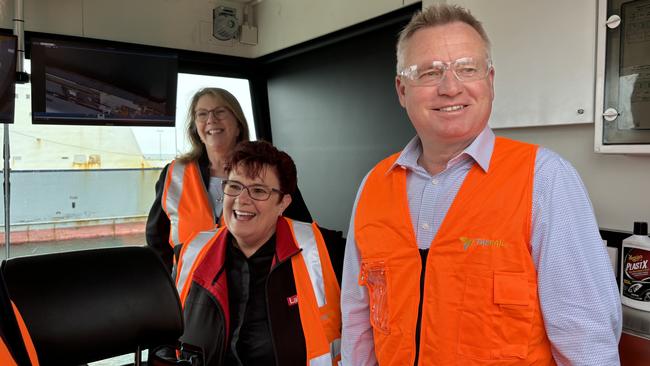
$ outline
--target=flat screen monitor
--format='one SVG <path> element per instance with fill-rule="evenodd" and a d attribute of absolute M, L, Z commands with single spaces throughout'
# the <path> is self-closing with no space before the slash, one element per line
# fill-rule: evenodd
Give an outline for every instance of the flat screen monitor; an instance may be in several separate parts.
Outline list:
<path fill-rule="evenodd" d="M 14 123 L 15 96 L 15 89 L 16 77 L 17 37 L 12 35 L 0 35 L 0 123 Z"/>
<path fill-rule="evenodd" d="M 142 47 L 113 47 L 102 42 L 85 40 L 82 41 L 31 39 L 32 120 L 34 124 L 142 126 L 174 126 L 176 105 L 177 68 L 178 60 L 176 53 L 155 51 Z"/>

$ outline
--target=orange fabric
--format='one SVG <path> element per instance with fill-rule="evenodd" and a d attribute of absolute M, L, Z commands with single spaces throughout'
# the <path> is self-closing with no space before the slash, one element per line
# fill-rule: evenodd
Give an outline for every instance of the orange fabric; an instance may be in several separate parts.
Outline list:
<path fill-rule="evenodd" d="M 324 240 L 316 222 L 312 222 L 312 226 L 315 236 L 321 261 L 323 265 L 323 278 L 325 285 L 327 304 L 320 308 L 320 320 L 326 332 L 326 336 L 329 342 L 342 338 L 341 337 L 340 287 L 334 271 L 331 262 L 327 248 Z"/>
<path fill-rule="evenodd" d="M 307 359 L 312 359 L 329 352 L 329 344 L 320 320 L 320 311 L 314 294 L 305 262 L 302 257 L 302 254 L 297 254 L 291 258 L 296 289 L 298 296 L 299 312 L 304 335 L 307 354 Z"/>
<path fill-rule="evenodd" d="M 22 336 L 24 344 L 28 354 L 32 366 L 38 366 L 39 364 L 38 357 L 32 340 L 26 325 L 16 305 L 15 305 L 12 300 L 11 304 Z"/>
<path fill-rule="evenodd" d="M 190 271 L 188 276 L 186 280 L 187 284 L 183 289 L 182 293 L 179 296 L 180 302 L 183 308 L 185 307 L 185 301 L 187 296 L 189 292 L 190 286 L 194 272 L 205 256 L 216 242 L 218 237 L 225 232 L 226 227 L 222 227 L 221 229 L 216 232 L 214 236 L 200 251 L 196 258 L 191 265 Z M 180 260 L 179 260 L 177 273 L 180 273 L 183 265 L 185 265 L 183 260 L 185 252 L 190 245 L 184 245 L 179 256 Z M 197 236 L 198 232 L 197 232 L 188 237 L 188 243 L 190 242 Z M 178 277 L 176 280 L 178 287 Z"/>
<path fill-rule="evenodd" d="M 1 337 L 0 339 L 0 365 L 12 366 L 16 366 L 17 365 L 10 352 Z"/>
<path fill-rule="evenodd" d="M 315 237 L 322 269 L 323 279 L 325 286 L 325 292 L 326 304 L 319 308 L 313 289 L 308 270 L 302 253 L 295 255 L 291 258 L 294 278 L 298 297 L 299 310 L 305 341 L 308 360 L 330 352 L 330 343 L 341 338 L 340 289 L 324 241 L 315 221 L 312 226 Z M 340 359 L 340 355 L 334 355 L 333 366 Z M 290 223 L 293 239 L 297 242 L 293 227 Z M 287 222 L 291 223 L 290 219 L 284 218 Z"/>
<path fill-rule="evenodd" d="M 178 200 L 178 220 L 177 227 L 179 243 L 175 243 L 170 232 L 169 242 L 172 247 L 185 242 L 190 235 L 197 232 L 211 230 L 216 227 L 212 206 L 197 163 L 193 162 L 184 165 L 185 169 L 183 177 L 183 184 L 181 194 Z M 162 199 L 162 207 L 169 216 L 167 204 L 167 199 L 170 192 L 169 188 L 171 184 L 173 172 L 181 163 L 174 161 L 168 168 L 166 181 Z M 174 226 L 174 221 L 169 224 Z"/>
<path fill-rule="evenodd" d="M 510 365 L 554 365 L 541 313 L 537 291 L 537 276 L 529 249 L 533 183 L 536 147 L 498 137 L 487 174 L 476 164 L 470 170 L 431 245 L 427 258 L 421 322 L 419 365 L 480 365 L 485 366 Z M 409 213 L 406 189 L 406 171 L 400 168 L 388 170 L 397 158 L 397 154 L 382 161 L 369 175 L 358 203 L 355 219 L 355 235 L 361 258 L 360 284 L 368 286 L 376 356 L 382 366 L 412 364 L 415 360 L 415 333 L 420 295 L 421 261 Z"/>

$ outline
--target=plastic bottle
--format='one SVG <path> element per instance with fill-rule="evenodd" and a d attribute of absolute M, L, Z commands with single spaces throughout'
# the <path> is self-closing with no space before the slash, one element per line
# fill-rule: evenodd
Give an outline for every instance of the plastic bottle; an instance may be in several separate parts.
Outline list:
<path fill-rule="evenodd" d="M 621 295 L 622 303 L 630 307 L 646 311 L 650 311 L 650 237 L 648 237 L 648 226 L 646 222 L 634 222 L 634 228 L 633 235 L 627 238 L 622 241 L 621 286 Z"/>

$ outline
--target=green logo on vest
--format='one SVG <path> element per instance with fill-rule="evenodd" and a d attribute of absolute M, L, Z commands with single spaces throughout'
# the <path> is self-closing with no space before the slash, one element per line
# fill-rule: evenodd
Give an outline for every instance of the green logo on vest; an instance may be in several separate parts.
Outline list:
<path fill-rule="evenodd" d="M 463 249 L 464 251 L 468 250 L 471 246 L 490 247 L 505 247 L 506 243 L 502 240 L 496 240 L 482 239 L 474 238 L 460 237 L 459 239 L 463 245 Z"/>

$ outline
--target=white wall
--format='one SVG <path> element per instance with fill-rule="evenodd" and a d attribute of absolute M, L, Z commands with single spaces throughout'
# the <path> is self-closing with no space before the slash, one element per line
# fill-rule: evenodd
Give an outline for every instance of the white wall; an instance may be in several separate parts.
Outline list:
<path fill-rule="evenodd" d="M 484 24 L 493 44 L 493 56 L 500 62 L 495 62 L 495 100 L 491 126 L 521 126 L 542 125 L 537 127 L 498 129 L 497 134 L 544 145 L 558 152 L 572 163 L 580 173 L 590 194 L 599 224 L 603 228 L 631 231 L 633 220 L 650 221 L 650 155 L 603 155 L 594 152 L 594 111 L 596 75 L 595 69 L 597 17 L 597 0 L 581 0 L 568 3 L 560 0 L 541 2 L 537 0 L 503 0 L 495 1 L 473 0 L 423 0 L 423 6 L 440 2 L 455 3 L 467 7 Z M 521 72 L 527 69 L 521 65 L 527 66 L 535 72 Z M 583 109 L 584 113 L 576 114 L 577 109 Z M 502 122 L 510 115 L 506 124 Z M 590 74 L 584 75 L 586 69 Z"/>
<path fill-rule="evenodd" d="M 24 8 L 25 30 L 126 42 L 247 57 L 253 54 L 252 47 L 235 41 L 219 41 L 212 36 L 212 10 L 218 5 L 216 0 L 109 0 L 24 0 Z M 0 27 L 13 29 L 14 0 L 0 0 Z M 241 1 L 231 0 L 218 3 L 237 8 L 241 14 Z"/>
<path fill-rule="evenodd" d="M 243 4 L 250 0 L 29 0 L 24 0 L 25 30 L 126 42 L 253 58 L 267 54 L 329 33 L 400 8 L 417 0 L 263 0 L 253 8 L 254 15 L 250 18 L 258 28 L 258 45 L 245 45 L 236 40 L 220 41 L 212 36 L 212 10 L 220 5 L 234 7 L 241 22 L 243 15 Z M 13 29 L 14 0 L 0 0 L 0 28 Z"/>
<path fill-rule="evenodd" d="M 599 226 L 603 228 L 632 231 L 633 221 L 650 221 L 650 156 L 632 155 L 609 155 L 593 153 L 593 124 L 579 125 L 509 129 L 501 129 L 494 131 L 499 135 L 542 145 L 555 151 L 571 162 L 575 166 L 582 178 L 588 191 L 594 207 Z"/>
<path fill-rule="evenodd" d="M 414 0 L 309 0 L 264 0 L 257 7 L 257 22 L 259 29 L 259 43 L 254 53 L 258 56 L 273 52 L 329 33 L 392 11 L 414 2 Z"/>

